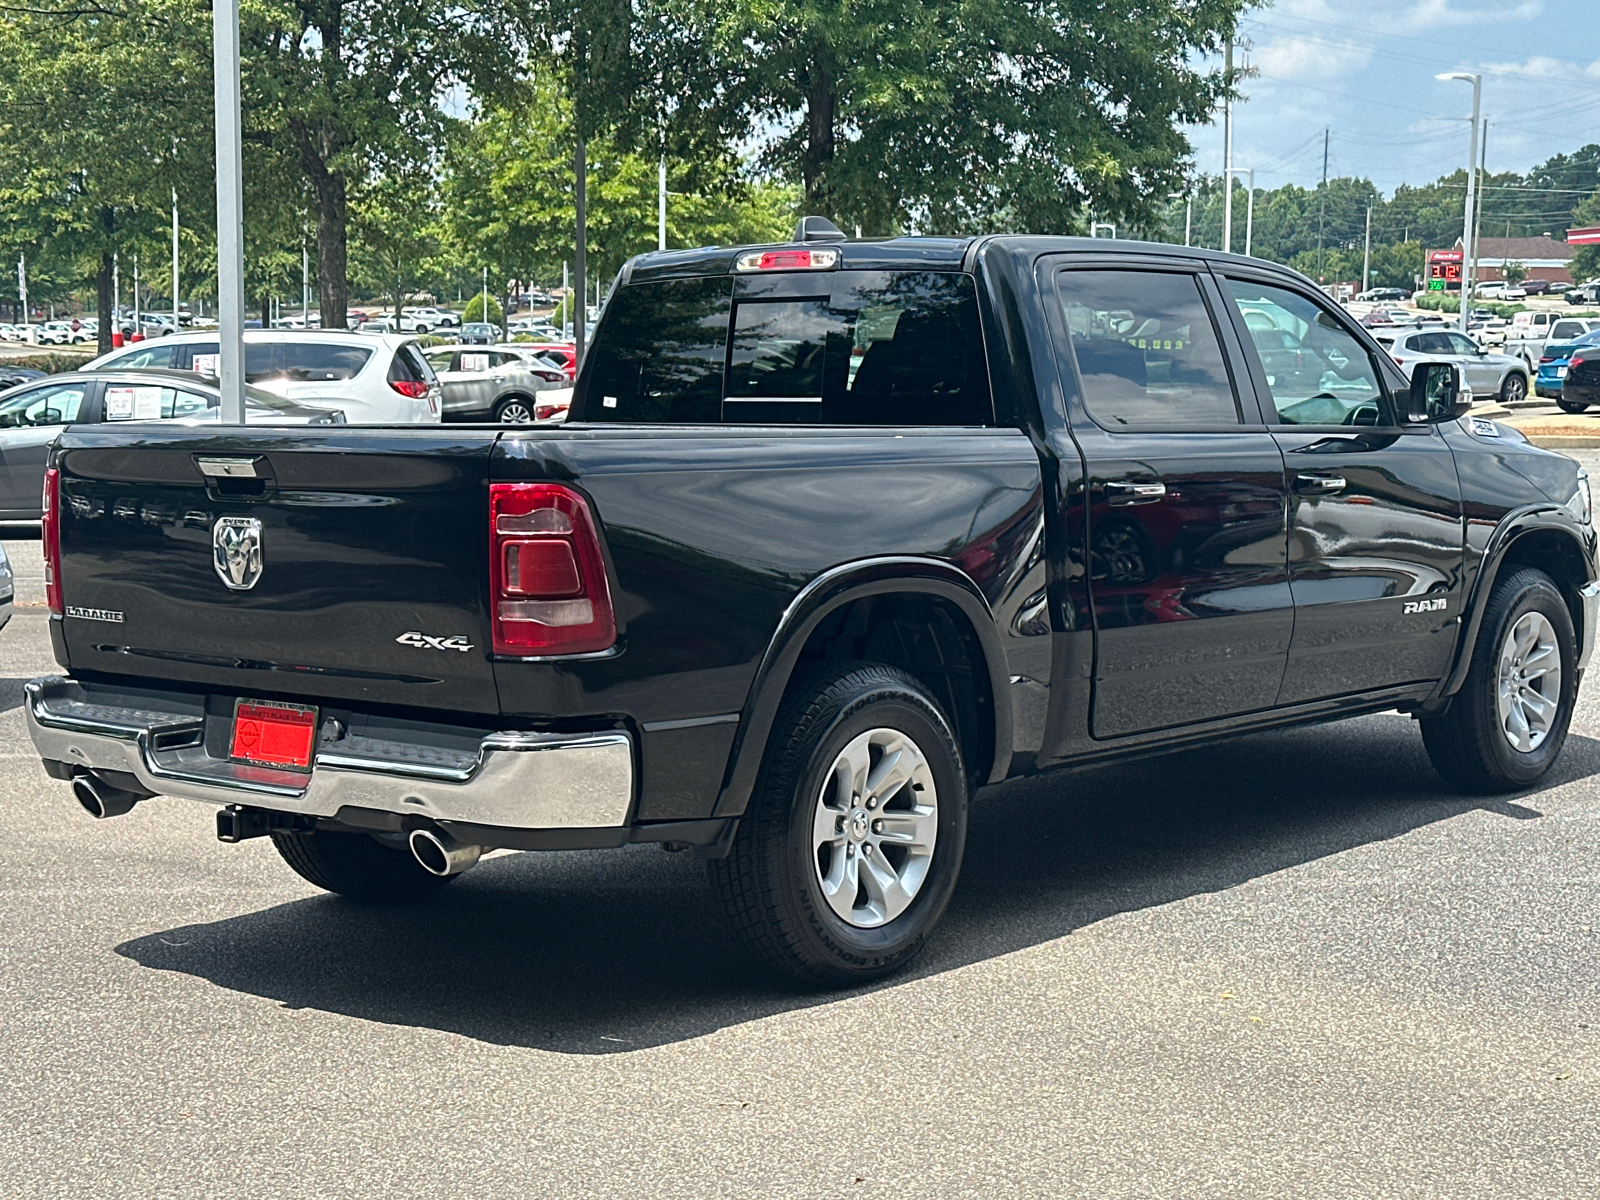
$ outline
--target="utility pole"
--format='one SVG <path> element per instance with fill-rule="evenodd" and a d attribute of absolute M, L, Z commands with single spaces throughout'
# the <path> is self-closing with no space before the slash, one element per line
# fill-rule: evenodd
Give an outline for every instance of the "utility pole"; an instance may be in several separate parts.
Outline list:
<path fill-rule="evenodd" d="M 305 228 L 303 226 L 302 251 L 302 329 L 309 329 L 309 259 Z"/>
<path fill-rule="evenodd" d="M 1319 190 L 1320 198 L 1318 252 L 1318 284 L 1324 283 L 1324 251 L 1327 175 L 1331 127 L 1325 127 L 1325 135 L 1322 180 Z"/>
<path fill-rule="evenodd" d="M 213 0 L 215 142 L 216 154 L 218 285 L 220 423 L 244 425 L 243 323 L 244 313 L 242 170 L 242 127 L 240 85 L 240 25 L 239 0 Z"/>
<path fill-rule="evenodd" d="M 1233 165 L 1232 160 L 1232 103 L 1231 94 L 1224 100 L 1224 170 L 1223 174 L 1224 194 L 1222 251 L 1231 252 L 1232 202 Z M 1232 88 L 1234 39 L 1231 33 L 1225 49 L 1224 73 L 1226 86 Z"/>
<path fill-rule="evenodd" d="M 21 306 L 21 322 L 28 330 L 28 341 L 33 341 L 33 330 L 28 305 L 26 276 L 25 253 L 19 253 L 18 269 L 18 280 L 19 298 Z"/>
<path fill-rule="evenodd" d="M 1187 247 L 1191 245 L 1192 217 L 1192 198 L 1186 201 L 1185 232 L 1185 238 L 1184 245 Z"/>
<path fill-rule="evenodd" d="M 1369 203 L 1366 209 L 1364 257 L 1363 263 L 1362 292 L 1369 291 L 1371 232 L 1371 223 L 1372 207 Z"/>
<path fill-rule="evenodd" d="M 582 295 L 574 311 L 574 345 L 576 361 L 581 366 L 585 350 L 585 313 L 587 285 L 586 240 L 586 163 L 584 138 L 580 135 L 576 140 L 575 165 L 575 252 L 574 273 L 577 278 Z"/>
<path fill-rule="evenodd" d="M 664 251 L 667 247 L 667 173 L 664 154 L 659 163 L 658 250 Z"/>

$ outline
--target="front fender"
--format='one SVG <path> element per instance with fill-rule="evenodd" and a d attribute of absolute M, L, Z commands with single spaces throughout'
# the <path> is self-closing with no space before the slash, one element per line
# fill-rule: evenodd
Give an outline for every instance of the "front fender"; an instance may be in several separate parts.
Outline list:
<path fill-rule="evenodd" d="M 893 593 L 916 593 L 939 596 L 957 605 L 968 618 L 981 646 L 993 698 L 994 759 L 986 782 L 995 783 L 1005 778 L 1010 765 L 1012 732 L 1007 662 L 994 617 L 986 598 L 970 577 L 947 561 L 917 556 L 895 556 L 861 560 L 832 568 L 807 584 L 786 608 L 761 662 L 744 705 L 723 788 L 713 813 L 718 817 L 742 815 L 754 788 L 778 709 L 800 655 L 810 635 L 833 610 L 864 597 Z"/>
<path fill-rule="evenodd" d="M 1461 688 L 1470 667 L 1472 656 L 1489 598 L 1509 553 L 1518 540 L 1534 533 L 1554 531 L 1569 538 L 1585 566 L 1585 584 L 1593 584 L 1600 575 L 1596 562 L 1596 537 L 1594 529 L 1580 525 L 1564 506 L 1553 502 L 1543 502 L 1514 509 L 1503 517 L 1490 537 L 1470 593 L 1452 666 L 1427 703 L 1431 706 L 1452 696 Z M 1593 630 L 1582 620 L 1575 621 L 1582 643 L 1579 648 L 1580 662 L 1586 662 L 1592 651 Z"/>

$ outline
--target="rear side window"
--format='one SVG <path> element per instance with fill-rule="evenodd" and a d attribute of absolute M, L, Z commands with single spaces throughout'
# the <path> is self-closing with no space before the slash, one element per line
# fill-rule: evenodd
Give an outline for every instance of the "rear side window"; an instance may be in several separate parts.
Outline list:
<path fill-rule="evenodd" d="M 1085 405 L 1096 421 L 1110 429 L 1157 426 L 1215 427 L 1239 424 L 1240 413 L 1216 331 L 1196 278 L 1188 273 L 1131 270 L 1111 271 L 1071 270 L 1059 275 L 1061 302 L 1081 378 Z M 1263 354 L 1290 351 L 1285 332 L 1265 305 L 1241 304 L 1245 321 Z"/>
<path fill-rule="evenodd" d="M 284 345 L 285 354 L 284 371 L 286 378 L 297 381 L 320 382 L 345 381 L 353 378 L 360 373 L 372 356 L 372 350 L 363 347 L 310 343 L 291 343 Z"/>
<path fill-rule="evenodd" d="M 407 382 L 430 384 L 436 382 L 437 378 L 433 369 L 413 343 L 406 343 L 397 349 L 386 378 L 390 383 Z"/>
<path fill-rule="evenodd" d="M 663 423 L 902 425 L 989 425 L 993 414 L 973 279 L 956 273 L 844 271 L 824 277 L 794 276 L 683 281 L 629 286 L 617 292 L 596 356 L 584 403 L 584 419 Z"/>

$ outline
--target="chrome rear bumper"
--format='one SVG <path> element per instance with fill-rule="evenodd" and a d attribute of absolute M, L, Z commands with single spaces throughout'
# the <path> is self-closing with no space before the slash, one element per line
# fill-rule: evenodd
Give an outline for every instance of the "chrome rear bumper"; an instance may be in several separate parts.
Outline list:
<path fill-rule="evenodd" d="M 403 816 L 522 830 L 618 828 L 627 824 L 634 790 L 632 745 L 629 734 L 615 730 L 580 735 L 506 731 L 483 736 L 474 754 L 358 737 L 320 745 L 311 774 L 250 766 L 208 754 L 204 741 L 205 716 L 198 700 L 149 701 L 148 708 L 103 703 L 67 676 L 35 678 L 24 687 L 28 730 L 41 757 L 77 768 L 122 772 L 135 777 L 145 791 L 228 805 L 241 805 L 331 819 L 344 807 L 383 811 Z"/>

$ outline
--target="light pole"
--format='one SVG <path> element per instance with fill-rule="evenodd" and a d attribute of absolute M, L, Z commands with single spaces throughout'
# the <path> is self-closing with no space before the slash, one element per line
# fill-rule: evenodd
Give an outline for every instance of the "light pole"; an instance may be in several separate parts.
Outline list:
<path fill-rule="evenodd" d="M 179 289 L 180 285 L 179 274 L 179 219 L 176 187 L 172 191 L 172 301 L 173 333 L 181 332 Z"/>
<path fill-rule="evenodd" d="M 1232 184 L 1234 171 L 1232 164 L 1232 102 L 1230 94 L 1224 101 L 1224 191 L 1222 251 L 1226 253 L 1231 252 L 1232 210 Z M 1232 83 L 1234 39 L 1231 33 L 1225 51 L 1224 77 L 1225 83 L 1231 90 Z"/>
<path fill-rule="evenodd" d="M 214 0 L 213 15 L 217 217 L 220 423 L 244 425 L 243 329 L 244 297 L 242 227 L 242 124 L 240 90 L 240 25 L 239 0 Z"/>
<path fill-rule="evenodd" d="M 1475 187 L 1479 149 L 1478 133 L 1480 114 L 1481 75 L 1468 73 L 1443 73 L 1436 76 L 1439 81 L 1463 81 L 1472 84 L 1473 93 L 1466 194 L 1465 198 L 1462 241 L 1463 255 L 1462 287 L 1459 320 L 1459 329 L 1465 336 L 1468 330 L 1473 268 L 1471 260 L 1476 192 Z"/>
<path fill-rule="evenodd" d="M 1253 168 L 1231 168 L 1229 172 L 1228 188 L 1231 195 L 1231 188 L 1232 176 L 1239 175 L 1246 175 L 1248 188 L 1247 209 L 1246 237 L 1244 253 L 1247 257 L 1251 255 L 1253 232 L 1253 202 L 1254 198 L 1253 177 Z"/>
<path fill-rule="evenodd" d="M 667 172 L 664 154 L 659 163 L 658 216 L 658 250 L 663 251 L 667 248 Z"/>

